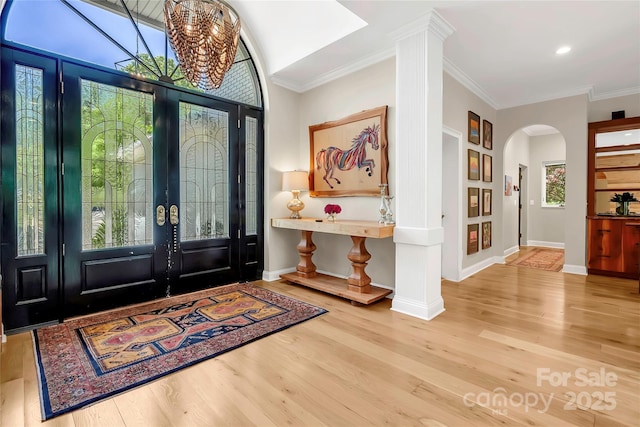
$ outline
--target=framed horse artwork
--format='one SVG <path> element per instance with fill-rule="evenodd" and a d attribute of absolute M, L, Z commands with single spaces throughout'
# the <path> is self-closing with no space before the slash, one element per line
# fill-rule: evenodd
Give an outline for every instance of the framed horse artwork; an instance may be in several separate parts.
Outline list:
<path fill-rule="evenodd" d="M 340 120 L 309 126 L 310 142 L 310 197 L 380 196 L 380 184 L 387 184 L 388 162 L 387 125 L 386 121 L 387 105 L 351 115 Z"/>

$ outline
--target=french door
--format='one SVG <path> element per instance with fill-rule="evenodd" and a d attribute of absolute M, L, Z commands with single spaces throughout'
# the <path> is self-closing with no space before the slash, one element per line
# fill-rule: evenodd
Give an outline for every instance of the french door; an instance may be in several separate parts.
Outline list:
<path fill-rule="evenodd" d="M 52 210 L 51 228 L 43 231 L 44 240 L 51 243 L 52 249 L 44 257 L 52 264 L 41 270 L 51 273 L 49 306 L 39 308 L 45 315 L 36 319 L 32 314 L 8 323 L 10 329 L 237 281 L 255 279 L 261 272 L 262 201 L 258 189 L 261 182 L 261 111 L 67 62 L 60 62 L 58 143 L 52 142 L 55 156 L 46 157 L 45 166 L 59 188 L 51 186 L 51 202 L 43 208 L 46 213 Z M 22 310 L 18 294 L 3 298 L 10 318 Z M 4 222 L 4 229 L 15 228 L 18 218 Z M 14 210 L 15 202 L 4 202 L 5 209 Z M 3 271 L 13 266 L 3 258 Z"/>

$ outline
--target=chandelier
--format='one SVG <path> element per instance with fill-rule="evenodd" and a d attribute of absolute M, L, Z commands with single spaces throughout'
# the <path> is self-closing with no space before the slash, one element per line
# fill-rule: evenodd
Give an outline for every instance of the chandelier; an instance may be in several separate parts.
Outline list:
<path fill-rule="evenodd" d="M 240 20 L 236 11 L 228 5 L 220 0 L 166 0 L 164 7 L 165 24 L 168 38 L 180 65 L 182 72 L 186 79 L 194 85 L 205 90 L 218 89 L 222 83 L 225 74 L 232 66 L 235 58 L 240 30 Z"/>

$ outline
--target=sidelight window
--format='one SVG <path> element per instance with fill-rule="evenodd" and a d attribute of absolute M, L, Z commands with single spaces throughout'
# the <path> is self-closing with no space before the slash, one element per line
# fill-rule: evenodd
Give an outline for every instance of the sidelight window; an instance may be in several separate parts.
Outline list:
<path fill-rule="evenodd" d="M 40 254 L 44 254 L 44 131 L 43 70 L 19 65 L 15 68 L 16 86 L 15 90 L 16 98 L 16 166 L 17 248 L 17 256 Z"/>

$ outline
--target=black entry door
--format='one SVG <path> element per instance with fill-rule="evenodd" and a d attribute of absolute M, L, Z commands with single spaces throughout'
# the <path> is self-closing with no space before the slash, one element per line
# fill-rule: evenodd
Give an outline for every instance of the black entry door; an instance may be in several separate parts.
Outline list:
<path fill-rule="evenodd" d="M 59 238 L 58 191 L 59 185 L 57 141 L 57 69 L 55 60 L 8 49 L 3 49 L 1 74 L 1 151 L 0 208 L 2 220 L 0 224 L 0 253 L 2 281 L 3 319 L 5 329 L 9 330 L 56 320 L 59 297 Z"/>
<path fill-rule="evenodd" d="M 64 63 L 63 67 L 64 85 L 62 113 L 63 117 L 64 209 L 64 316 L 70 316 L 230 282 L 239 278 L 238 226 L 237 160 L 237 125 L 237 110 L 232 106 L 208 98 Z"/>
<path fill-rule="evenodd" d="M 14 331 L 76 315 L 242 280 L 254 280 L 262 274 L 263 201 L 262 196 L 262 111 L 169 87 L 34 54 L 2 48 L 1 148 L 0 250 L 4 329 Z"/>

